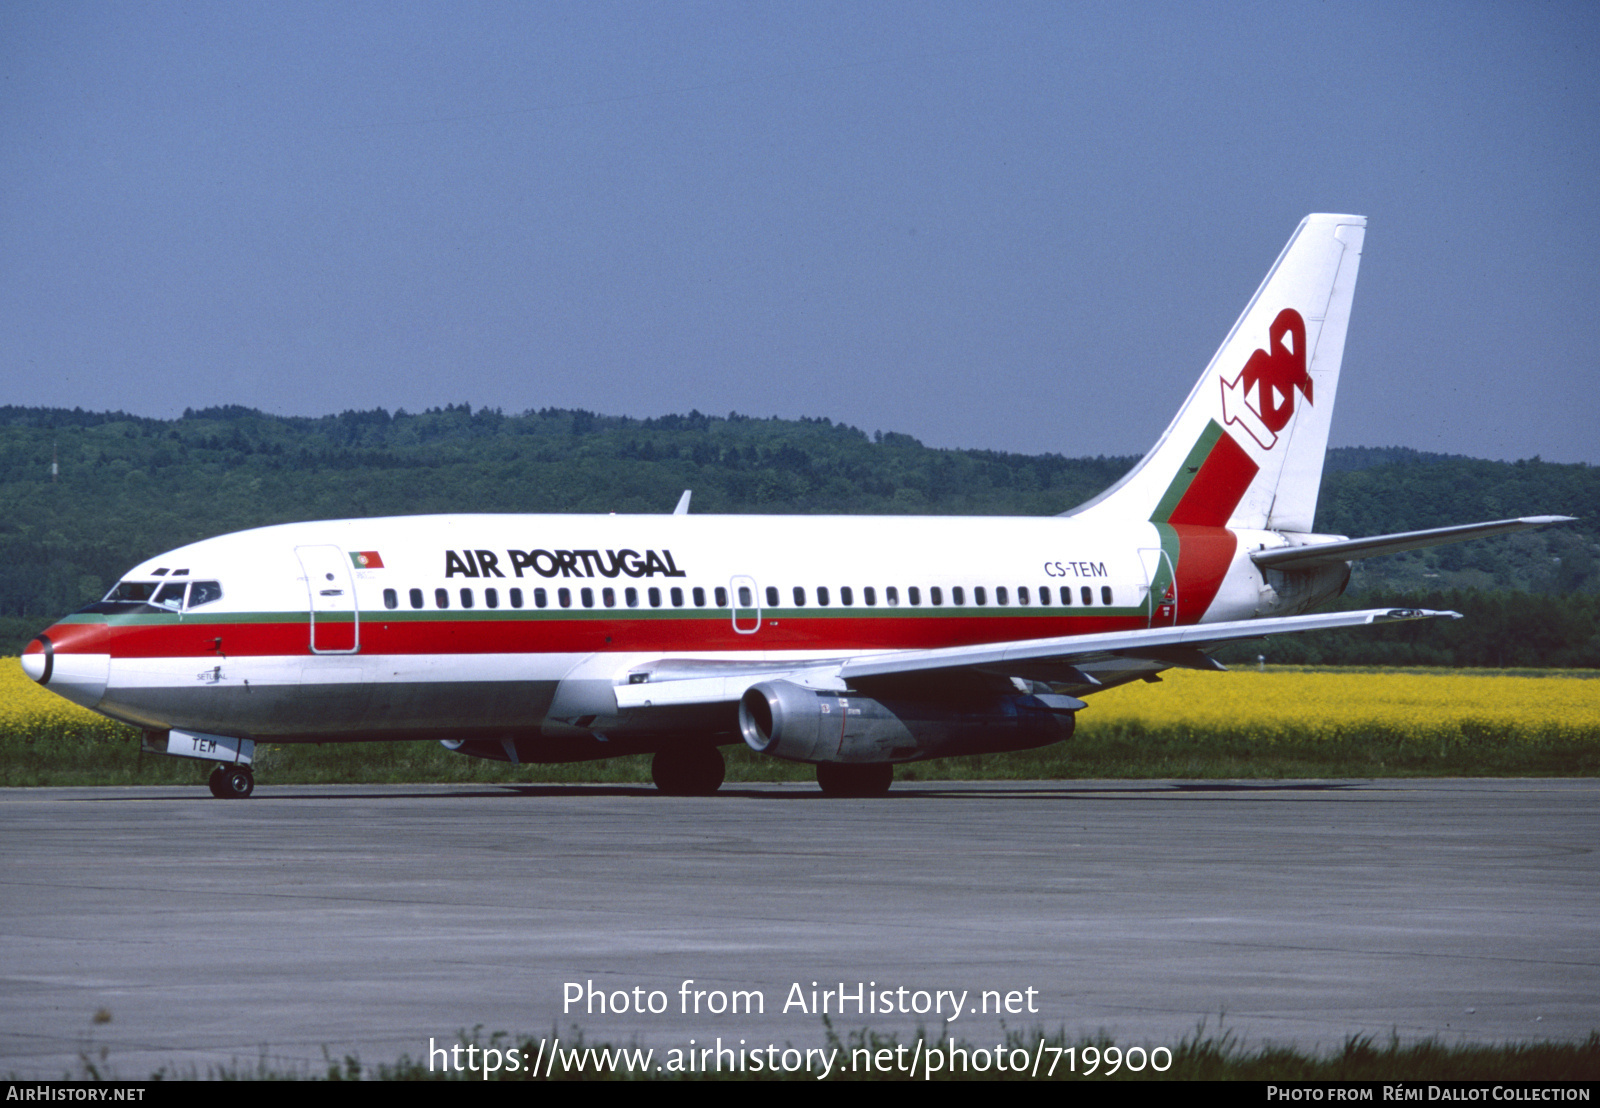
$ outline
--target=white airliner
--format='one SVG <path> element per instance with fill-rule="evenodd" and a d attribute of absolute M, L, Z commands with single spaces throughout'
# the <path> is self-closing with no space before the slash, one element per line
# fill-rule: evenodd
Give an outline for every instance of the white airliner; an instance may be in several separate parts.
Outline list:
<path fill-rule="evenodd" d="M 814 764 L 825 792 L 868 796 L 888 789 L 895 764 L 948 755 L 1028 749 L 1068 739 L 1084 696 L 1173 667 L 1221 669 L 1206 652 L 1233 639 L 1456 614 L 1402 609 L 1300 614 L 1343 591 L 1353 559 L 1552 523 L 1568 517 L 1535 517 L 1355 540 L 1310 533 L 1364 234 L 1364 217 L 1314 214 L 1303 221 L 1160 441 L 1128 475 L 1093 501 L 1055 518 L 689 516 L 687 492 L 675 513 L 656 516 L 452 515 L 309 522 L 268 527 L 201 541 L 142 562 L 103 599 L 53 625 L 30 644 L 21 663 L 31 678 L 72 701 L 146 731 L 145 749 L 217 763 L 209 782 L 217 797 L 249 796 L 255 743 L 437 740 L 466 755 L 525 763 L 577 761 L 650 751 L 656 785 L 668 794 L 711 794 L 724 780 L 720 745 L 741 741 L 763 754 Z"/>

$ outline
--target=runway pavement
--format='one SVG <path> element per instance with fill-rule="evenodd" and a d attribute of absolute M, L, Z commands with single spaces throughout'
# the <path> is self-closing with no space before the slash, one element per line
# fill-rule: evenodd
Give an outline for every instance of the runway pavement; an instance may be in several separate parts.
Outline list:
<path fill-rule="evenodd" d="M 1258 1041 L 1338 1046 L 1351 1034 L 1491 1042 L 1581 1038 L 1600 1026 L 1600 783 L 1592 780 L 1454 780 L 1302 783 L 1096 782 L 909 784 L 882 800 L 828 800 L 808 785 L 731 786 L 714 799 L 670 799 L 636 787 L 260 786 L 250 801 L 214 801 L 202 788 L 0 789 L 0 1073 L 39 1078 L 81 1073 L 83 1056 L 124 1079 L 231 1063 L 321 1068 L 325 1053 L 382 1063 L 456 1042 L 461 1029 L 604 1039 L 659 1047 L 821 1043 L 823 1001 L 839 1031 L 943 1026 L 976 1045 L 993 1045 L 1004 1026 L 1112 1034 L 1120 1044 L 1174 1045 L 1201 1022 Z M 730 1013 L 737 992 L 757 1011 Z"/>

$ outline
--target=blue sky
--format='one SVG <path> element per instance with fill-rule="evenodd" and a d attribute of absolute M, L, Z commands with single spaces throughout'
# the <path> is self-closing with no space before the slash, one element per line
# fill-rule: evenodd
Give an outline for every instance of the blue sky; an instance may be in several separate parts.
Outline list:
<path fill-rule="evenodd" d="M 1590 3 L 860 4 L 10 4 L 0 7 L 0 403 L 117 409 L 158 417 L 229 402 L 295 415 L 466 402 L 513 411 L 552 406 L 640 416 L 689 411 L 826 417 L 943 446 L 1080 454 L 1141 454 L 1156 438 L 1303 214 L 1356 211 L 1370 219 L 1332 443 L 1599 463 L 1600 8 Z"/>

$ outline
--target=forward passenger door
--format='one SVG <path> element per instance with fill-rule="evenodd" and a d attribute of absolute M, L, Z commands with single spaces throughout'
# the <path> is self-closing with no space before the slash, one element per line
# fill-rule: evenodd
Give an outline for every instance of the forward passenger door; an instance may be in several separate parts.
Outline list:
<path fill-rule="evenodd" d="M 359 648 L 359 616 L 348 555 L 336 545 L 295 547 L 295 553 L 304 571 L 308 593 L 310 628 L 310 651 L 315 654 L 356 653 Z"/>

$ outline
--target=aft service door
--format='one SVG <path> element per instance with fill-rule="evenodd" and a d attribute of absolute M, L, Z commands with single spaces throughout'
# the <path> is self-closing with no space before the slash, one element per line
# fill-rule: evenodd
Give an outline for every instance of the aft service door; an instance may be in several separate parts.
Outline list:
<path fill-rule="evenodd" d="M 1171 560 L 1165 550 L 1158 548 L 1140 548 L 1139 553 L 1146 579 L 1148 627 L 1170 627 L 1176 625 L 1179 600 L 1176 587 L 1176 579 Z"/>
<path fill-rule="evenodd" d="M 304 571 L 309 596 L 310 648 L 314 654 L 353 653 L 359 649 L 359 619 L 348 555 L 337 546 L 296 547 L 296 554 Z"/>

